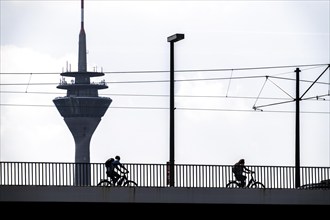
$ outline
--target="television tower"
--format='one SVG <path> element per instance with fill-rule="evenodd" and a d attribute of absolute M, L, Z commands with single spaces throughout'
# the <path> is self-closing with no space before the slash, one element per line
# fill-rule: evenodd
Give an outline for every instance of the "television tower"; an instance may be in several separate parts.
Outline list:
<path fill-rule="evenodd" d="M 103 72 L 88 72 L 87 69 L 86 36 L 84 28 L 84 1 L 81 0 L 81 27 L 79 35 L 78 68 L 78 72 L 72 72 L 69 70 L 60 74 L 62 78 L 57 88 L 67 90 L 67 93 L 65 97 L 56 97 L 53 101 L 73 136 L 75 143 L 75 185 L 90 185 L 91 180 L 90 159 L 90 142 L 93 134 L 112 101 L 111 98 L 98 96 L 98 90 L 108 88 L 104 80 L 98 83 L 90 82 L 91 77 L 105 76 Z M 64 77 L 74 77 L 74 80 L 67 82 Z"/>

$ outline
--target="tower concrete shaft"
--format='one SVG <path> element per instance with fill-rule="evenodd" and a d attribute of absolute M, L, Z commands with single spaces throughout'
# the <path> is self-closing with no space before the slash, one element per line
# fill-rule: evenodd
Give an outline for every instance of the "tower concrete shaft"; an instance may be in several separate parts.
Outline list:
<path fill-rule="evenodd" d="M 89 163 L 90 161 L 90 149 L 89 147 L 92 136 L 98 125 L 101 120 L 101 118 L 81 117 L 67 117 L 63 119 L 65 122 L 72 134 L 75 142 L 75 162 L 78 163 Z"/>
<path fill-rule="evenodd" d="M 104 80 L 98 83 L 91 83 L 89 78 L 94 77 L 104 76 L 104 73 L 100 72 L 87 72 L 86 45 L 86 35 L 84 29 L 84 5 L 83 0 L 81 2 L 81 9 L 82 15 L 81 28 L 79 36 L 79 47 L 78 68 L 78 72 L 67 72 L 61 73 L 62 78 L 57 88 L 67 90 L 67 95 L 64 97 L 56 97 L 53 101 L 73 136 L 75 143 L 75 185 L 90 185 L 91 170 L 90 169 L 90 143 L 93 134 L 112 101 L 109 97 L 98 97 L 98 90 L 108 88 Z M 65 77 L 73 77 L 75 78 L 68 83 L 65 78 Z"/>

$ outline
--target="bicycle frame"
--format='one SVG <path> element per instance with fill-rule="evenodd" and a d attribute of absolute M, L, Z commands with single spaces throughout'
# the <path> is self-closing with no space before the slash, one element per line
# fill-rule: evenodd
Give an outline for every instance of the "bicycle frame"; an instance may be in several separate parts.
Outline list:
<path fill-rule="evenodd" d="M 126 173 L 122 173 L 122 174 L 114 184 L 113 180 L 109 177 L 106 178 L 108 179 L 102 179 L 98 184 L 98 186 L 137 186 L 137 183 L 135 181 L 129 180 L 127 176 L 128 172 L 124 172 Z"/>
<path fill-rule="evenodd" d="M 251 177 L 246 186 L 247 187 L 242 186 L 240 181 L 234 180 L 230 181 L 226 184 L 226 188 L 265 188 L 264 184 L 258 181 L 257 182 L 253 174 L 256 172 L 250 172 Z"/>
<path fill-rule="evenodd" d="M 250 174 L 251 178 L 250 179 L 248 182 L 247 186 L 245 186 L 249 188 L 252 184 L 256 182 L 256 179 L 255 181 L 254 174 L 253 176 L 251 172 Z"/>
<path fill-rule="evenodd" d="M 126 181 L 128 181 L 127 173 L 122 173 L 118 179 L 115 184 L 118 186 L 124 185 Z"/>

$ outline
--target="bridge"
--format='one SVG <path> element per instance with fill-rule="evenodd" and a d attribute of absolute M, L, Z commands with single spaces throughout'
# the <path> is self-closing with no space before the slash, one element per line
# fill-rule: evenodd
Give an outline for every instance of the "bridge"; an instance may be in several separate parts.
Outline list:
<path fill-rule="evenodd" d="M 123 164 L 130 170 L 128 178 L 135 181 L 138 185 L 137 187 L 109 186 L 97 186 L 98 182 L 106 177 L 104 163 L 98 163 L 85 164 L 69 163 L 7 162 L 0 162 L 0 204 L 14 205 L 21 204 L 27 205 L 40 204 L 76 204 L 89 206 L 130 207 L 134 206 L 165 207 L 176 205 L 181 208 L 185 207 L 189 210 L 193 206 L 214 207 L 241 206 L 290 207 L 290 208 L 299 206 L 328 207 L 330 203 L 330 189 L 295 187 L 295 167 L 289 166 L 246 166 L 256 173 L 256 179 L 266 187 L 246 188 L 237 188 L 225 187 L 234 177 L 231 170 L 232 165 L 202 165 L 180 164 L 175 165 L 175 177 L 174 186 L 169 186 L 167 164 Z M 307 186 L 330 178 L 330 167 L 300 167 L 301 184 Z M 90 185 L 79 184 L 90 181 L 77 181 L 75 173 L 84 170 L 91 170 L 91 178 Z"/>

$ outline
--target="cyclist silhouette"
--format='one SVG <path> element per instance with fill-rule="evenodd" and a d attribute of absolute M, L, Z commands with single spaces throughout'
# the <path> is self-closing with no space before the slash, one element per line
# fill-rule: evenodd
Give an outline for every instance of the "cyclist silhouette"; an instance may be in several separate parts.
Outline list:
<path fill-rule="evenodd" d="M 105 163 L 106 169 L 107 179 L 101 179 L 101 181 L 96 185 L 101 186 L 129 186 L 133 187 L 134 186 L 138 186 L 138 184 L 133 180 L 128 179 L 127 173 L 128 175 L 129 171 L 129 170 L 121 164 L 120 160 L 120 156 L 116 156 L 114 160 L 114 158 L 109 158 Z"/>
<path fill-rule="evenodd" d="M 234 173 L 236 180 L 240 182 L 241 183 L 241 187 L 245 187 L 246 183 L 246 179 L 247 177 L 243 174 L 246 173 L 250 173 L 254 172 L 250 170 L 245 166 L 245 161 L 244 159 L 240 159 L 233 167 L 232 172 Z"/>
<path fill-rule="evenodd" d="M 120 156 L 117 155 L 115 158 L 116 159 L 112 162 L 113 170 L 113 178 L 114 176 L 113 180 L 114 184 L 118 181 L 118 179 L 122 176 L 121 173 L 126 174 L 124 173 L 128 173 L 128 170 L 121 164 L 120 159 L 121 159 Z M 120 181 L 120 183 L 118 182 L 119 186 L 121 183 Z"/>

